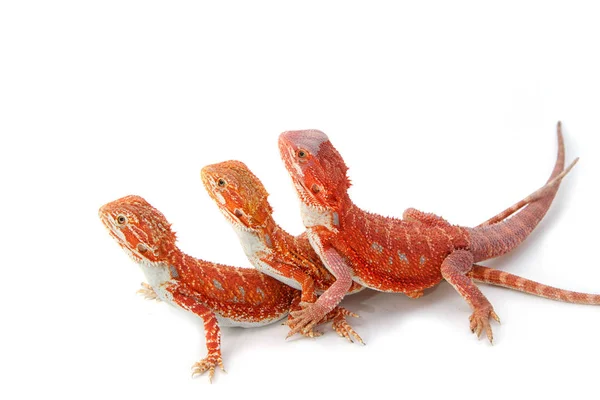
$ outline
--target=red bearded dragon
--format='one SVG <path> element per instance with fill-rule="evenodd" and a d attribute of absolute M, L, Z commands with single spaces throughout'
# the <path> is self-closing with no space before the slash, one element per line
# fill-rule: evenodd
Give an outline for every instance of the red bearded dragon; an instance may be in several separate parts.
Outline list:
<path fill-rule="evenodd" d="M 221 163 L 205 166 L 201 172 L 202 181 L 206 189 L 236 233 L 249 260 L 256 269 L 302 291 L 302 303 L 315 303 L 317 293 L 321 293 L 331 286 L 336 279 L 323 265 L 319 257 L 312 248 L 305 233 L 298 236 L 293 236 L 280 227 L 275 221 L 272 215 L 272 208 L 268 201 L 268 193 L 259 179 L 241 161 L 226 161 Z M 352 342 L 352 336 L 361 343 L 363 342 L 359 335 L 346 323 L 345 316 L 357 316 L 340 307 L 332 309 L 335 316 L 332 328 L 341 336 Z M 347 293 L 355 293 L 363 289 L 358 283 L 352 283 Z M 293 319 L 289 319 L 287 324 L 294 325 Z M 306 335 L 310 332 L 317 333 L 311 330 L 302 332 Z"/>
<path fill-rule="evenodd" d="M 292 313 L 294 324 L 291 334 L 309 328 L 326 313 L 336 306 L 354 281 L 366 287 L 381 291 L 402 293 L 414 298 L 420 297 L 424 290 L 445 280 L 451 284 L 471 307 L 470 328 L 478 337 L 485 331 L 489 340 L 494 341 L 489 319 L 500 320 L 492 306 L 473 281 L 502 286 L 551 299 L 584 304 L 600 304 L 600 296 L 563 290 L 538 283 L 498 270 L 481 266 L 475 263 L 507 253 L 524 241 L 545 215 L 557 192 L 561 180 L 575 164 L 577 159 L 565 170 L 564 140 L 558 123 L 558 155 L 554 169 L 547 184 L 523 200 L 475 228 L 452 225 L 439 216 L 410 209 L 405 210 L 402 219 L 386 217 L 362 210 L 352 202 L 347 192 L 350 185 L 345 162 L 324 133 L 316 130 L 282 132 L 279 139 L 280 153 L 300 199 L 302 217 L 311 244 L 336 280 L 314 303 L 301 303 L 301 309 Z"/>
<path fill-rule="evenodd" d="M 155 298 L 193 313 L 203 319 L 208 356 L 192 366 L 192 376 L 208 373 L 211 381 L 217 366 L 223 369 L 220 344 L 220 326 L 256 327 L 266 325 L 282 319 L 300 300 L 300 292 L 252 268 L 240 268 L 210 262 L 195 258 L 182 252 L 176 244 L 176 236 L 164 215 L 139 196 L 128 196 L 109 203 L 100 208 L 99 216 L 111 235 L 128 255 L 140 266 L 148 281 L 139 292 L 151 299 Z M 322 322 L 334 319 L 337 315 L 327 315 Z"/>

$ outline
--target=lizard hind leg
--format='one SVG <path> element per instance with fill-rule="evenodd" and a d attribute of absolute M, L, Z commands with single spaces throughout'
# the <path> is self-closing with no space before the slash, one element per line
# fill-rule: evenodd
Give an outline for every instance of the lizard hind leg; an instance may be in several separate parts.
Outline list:
<path fill-rule="evenodd" d="M 444 279 L 450 283 L 470 306 L 473 311 L 470 317 L 470 329 L 478 338 L 484 331 L 492 344 L 493 342 L 493 333 L 489 321 L 491 317 L 500 323 L 500 321 L 491 304 L 468 275 L 473 265 L 473 256 L 469 251 L 463 250 L 456 250 L 447 257 L 443 262 L 441 268 L 441 272 Z"/>

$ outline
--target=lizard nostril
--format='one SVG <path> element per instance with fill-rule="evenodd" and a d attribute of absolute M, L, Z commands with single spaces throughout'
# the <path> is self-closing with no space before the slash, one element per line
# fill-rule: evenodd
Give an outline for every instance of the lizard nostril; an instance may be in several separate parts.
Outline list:
<path fill-rule="evenodd" d="M 140 253 L 144 253 L 149 249 L 146 246 L 140 243 L 137 245 L 137 249 Z"/>
<path fill-rule="evenodd" d="M 321 187 L 315 184 L 313 184 L 311 188 L 312 192 L 315 193 L 319 193 L 321 191 Z"/>
<path fill-rule="evenodd" d="M 239 209 L 235 209 L 234 211 L 234 215 L 237 217 L 241 217 L 243 214 L 243 212 Z"/>

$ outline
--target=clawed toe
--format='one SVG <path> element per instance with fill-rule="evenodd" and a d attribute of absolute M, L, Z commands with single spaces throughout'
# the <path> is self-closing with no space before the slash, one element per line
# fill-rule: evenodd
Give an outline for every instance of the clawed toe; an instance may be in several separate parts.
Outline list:
<path fill-rule="evenodd" d="M 470 327 L 471 331 L 479 338 L 480 338 L 482 332 L 485 332 L 488 339 L 493 344 L 493 334 L 492 329 L 490 325 L 490 318 L 492 318 L 500 324 L 500 320 L 498 316 L 491 307 L 474 311 L 470 318 Z"/>
<path fill-rule="evenodd" d="M 361 337 L 354 330 L 347 322 L 344 317 L 338 318 L 340 319 L 335 319 L 333 323 L 333 329 L 337 332 L 340 337 L 346 338 L 349 342 L 353 343 L 355 340 L 364 345 L 365 344 Z"/>
<path fill-rule="evenodd" d="M 320 332 L 314 330 L 314 328 L 323 317 L 322 313 L 316 307 L 315 303 L 311 303 L 301 302 L 299 305 L 300 309 L 295 311 L 290 312 L 290 318 L 287 325 L 291 328 L 286 338 L 288 338 L 298 333 L 311 337 L 320 336 Z M 313 332 L 313 336 L 309 335 Z"/>
<path fill-rule="evenodd" d="M 209 375 L 209 382 L 212 383 L 212 379 L 214 375 L 216 366 L 219 366 L 222 371 L 226 372 L 223 365 L 221 357 L 216 355 L 212 356 L 210 355 L 205 358 L 199 362 L 195 363 L 192 367 L 192 378 L 203 374 L 208 371 Z"/>
<path fill-rule="evenodd" d="M 349 311 L 342 307 L 335 307 L 337 308 L 333 311 L 337 314 L 333 318 L 333 323 L 332 327 L 340 337 L 346 338 L 349 342 L 353 343 L 355 340 L 364 345 L 364 341 L 362 339 L 350 325 L 346 320 L 346 317 L 349 316 L 359 318 L 359 315 Z"/>

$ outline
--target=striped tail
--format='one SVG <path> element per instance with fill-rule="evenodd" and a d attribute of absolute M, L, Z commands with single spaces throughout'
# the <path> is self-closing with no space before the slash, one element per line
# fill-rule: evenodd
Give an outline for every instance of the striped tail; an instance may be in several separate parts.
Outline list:
<path fill-rule="evenodd" d="M 474 257 L 475 262 L 499 256 L 512 250 L 524 241 L 540 222 L 547 212 L 555 197 L 562 179 L 576 163 L 578 158 L 564 171 L 565 151 L 560 121 L 557 126 L 558 146 L 558 155 L 553 171 L 546 185 L 509 208 L 475 228 L 470 229 L 471 237 L 470 249 Z"/>
<path fill-rule="evenodd" d="M 565 290 L 538 283 L 506 272 L 478 265 L 473 265 L 473 269 L 468 274 L 473 280 L 492 285 L 505 287 L 511 289 L 520 291 L 537 296 L 560 301 L 571 303 L 594 305 L 600 305 L 600 295 L 596 294 L 590 294 Z"/>

